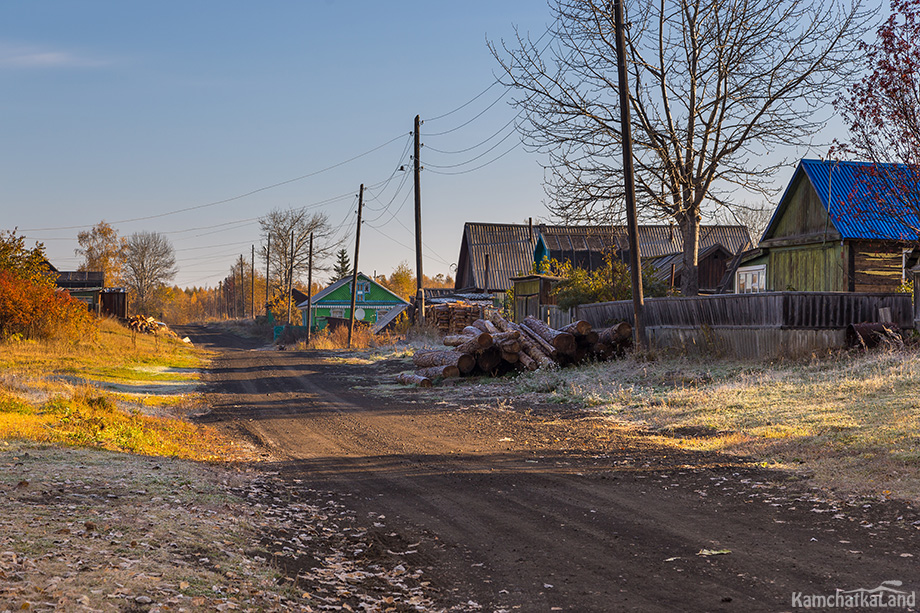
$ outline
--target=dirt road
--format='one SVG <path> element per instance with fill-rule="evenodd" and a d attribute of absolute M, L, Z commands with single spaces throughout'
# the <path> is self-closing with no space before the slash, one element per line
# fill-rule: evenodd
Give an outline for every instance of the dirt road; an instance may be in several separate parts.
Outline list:
<path fill-rule="evenodd" d="M 379 549 L 424 570 L 444 607 L 493 611 L 784 611 L 810 602 L 802 598 L 845 590 L 874 589 L 884 581 L 901 581 L 900 592 L 918 591 L 918 531 L 920 515 L 903 503 L 859 500 L 834 501 L 788 474 L 761 469 L 724 456 L 688 453 L 657 447 L 592 415 L 563 407 L 524 407 L 509 399 L 490 409 L 431 402 L 424 389 L 389 390 L 387 395 L 368 394 L 366 389 L 390 378 L 394 368 L 383 364 L 344 364 L 315 353 L 255 350 L 244 342 L 205 328 L 186 328 L 181 333 L 220 352 L 208 376 L 212 410 L 207 420 L 261 445 L 266 457 L 260 469 L 279 472 L 284 479 L 333 492 L 374 531 Z"/>

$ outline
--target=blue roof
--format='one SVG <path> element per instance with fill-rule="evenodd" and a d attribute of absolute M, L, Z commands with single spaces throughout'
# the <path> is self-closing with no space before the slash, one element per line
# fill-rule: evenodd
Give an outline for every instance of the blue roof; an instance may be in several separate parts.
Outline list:
<path fill-rule="evenodd" d="M 802 159 L 789 188 L 791 189 L 797 175 L 804 171 L 816 191 L 832 222 L 843 239 L 917 240 L 920 226 L 920 167 L 900 164 L 878 164 L 865 162 Z"/>

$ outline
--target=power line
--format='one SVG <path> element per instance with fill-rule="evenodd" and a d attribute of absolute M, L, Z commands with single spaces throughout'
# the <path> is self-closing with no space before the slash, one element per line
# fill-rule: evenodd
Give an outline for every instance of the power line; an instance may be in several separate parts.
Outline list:
<path fill-rule="evenodd" d="M 501 128 L 487 138 L 475 145 L 458 150 L 452 151 L 447 151 L 436 148 L 426 144 L 426 150 L 428 150 L 447 155 L 454 155 L 468 152 L 478 148 L 487 143 L 503 132 L 507 128 L 511 125 L 514 124 L 518 117 L 516 114 L 514 117 Z"/>
<path fill-rule="evenodd" d="M 513 135 L 516 135 L 516 130 L 512 130 L 490 148 L 478 155 L 468 160 L 456 164 L 446 165 L 437 165 L 430 162 L 426 164 L 426 168 L 449 169 L 467 165 L 485 156 L 493 151 Z"/>
<path fill-rule="evenodd" d="M 121 224 L 160 218 L 181 213 L 215 206 L 242 199 L 255 194 L 309 178 L 347 164 L 377 151 L 402 138 L 404 134 L 400 135 L 380 145 L 353 157 L 316 171 L 287 180 L 252 190 L 246 193 L 210 203 L 187 207 L 164 213 L 129 219 L 114 221 L 110 224 Z M 90 228 L 93 224 L 82 225 L 63 227 L 39 228 L 23 229 L 23 232 L 30 231 L 45 231 L 68 230 Z"/>
<path fill-rule="evenodd" d="M 441 175 L 452 176 L 460 175 L 474 172 L 488 166 L 504 157 L 519 147 L 521 143 L 515 143 L 515 145 L 501 154 L 489 161 L 485 163 L 473 168 L 455 172 L 446 172 L 432 169 L 430 172 Z"/>

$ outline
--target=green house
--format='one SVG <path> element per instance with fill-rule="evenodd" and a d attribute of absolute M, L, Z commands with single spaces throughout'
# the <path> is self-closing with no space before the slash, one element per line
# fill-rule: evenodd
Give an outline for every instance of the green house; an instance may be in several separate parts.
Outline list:
<path fill-rule="evenodd" d="M 409 303 L 385 287 L 359 272 L 357 276 L 357 285 L 355 313 L 356 320 L 371 324 L 375 329 L 383 326 L 405 310 Z M 307 312 L 307 300 L 297 305 L 301 312 L 304 326 L 309 325 L 315 330 L 321 330 L 327 327 L 331 321 L 351 318 L 351 308 L 352 278 L 348 277 L 332 284 L 316 294 L 312 298 L 311 313 Z"/>
<path fill-rule="evenodd" d="M 918 192 L 916 167 L 900 165 L 876 165 L 860 162 L 802 159 L 799 164 L 757 248 L 743 255 L 735 274 L 735 292 L 740 293 L 767 291 L 804 291 L 881 293 L 897 291 L 913 265 L 917 263 Z"/>

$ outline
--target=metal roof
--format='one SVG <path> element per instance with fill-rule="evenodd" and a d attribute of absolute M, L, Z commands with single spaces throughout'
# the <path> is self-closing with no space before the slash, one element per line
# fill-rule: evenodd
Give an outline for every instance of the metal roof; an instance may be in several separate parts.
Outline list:
<path fill-rule="evenodd" d="M 457 282 L 480 289 L 495 291 L 505 291 L 513 287 L 509 278 L 532 271 L 534 250 L 539 232 L 538 227 L 527 225 L 479 223 L 467 222 L 464 229 L 464 242 L 461 247 L 460 266 L 464 265 L 464 255 L 468 259 L 471 270 L 471 279 L 461 281 L 459 268 Z"/>
<path fill-rule="evenodd" d="M 550 253 L 559 252 L 563 254 L 574 251 L 606 251 L 613 242 L 618 252 L 627 252 L 629 247 L 627 226 L 552 226 L 540 225 L 540 238 Z M 640 225 L 638 234 L 641 258 L 655 258 L 683 251 L 683 238 L 679 228 L 671 225 Z M 703 251 L 715 245 L 720 245 L 733 254 L 750 245 L 751 241 L 749 230 L 744 226 L 712 225 L 701 225 L 699 231 L 699 250 Z"/>
<path fill-rule="evenodd" d="M 100 271 L 64 271 L 59 273 L 56 282 L 56 286 L 62 288 L 81 288 L 104 287 L 104 272 Z"/>
<path fill-rule="evenodd" d="M 458 265 L 457 283 L 491 291 L 508 291 L 512 286 L 510 278 L 530 273 L 533 269 L 536 246 L 541 241 L 553 258 L 555 253 L 562 257 L 573 252 L 604 253 L 612 243 L 618 252 L 628 252 L 628 240 L 626 226 L 574 226 L 498 224 L 466 222 Z M 641 225 L 639 229 L 640 250 L 642 258 L 651 258 L 681 252 L 683 248 L 683 239 L 678 227 L 667 225 Z M 703 251 L 715 245 L 720 245 L 733 254 L 752 245 L 750 234 L 746 226 L 701 225 L 699 235 L 699 250 Z M 486 256 L 488 256 L 488 280 L 486 270 Z"/>
<path fill-rule="evenodd" d="M 879 164 L 864 162 L 802 159 L 781 201 L 781 207 L 800 172 L 804 172 L 812 184 L 836 229 L 844 239 L 917 240 L 920 227 L 920 167 L 901 164 Z"/>

